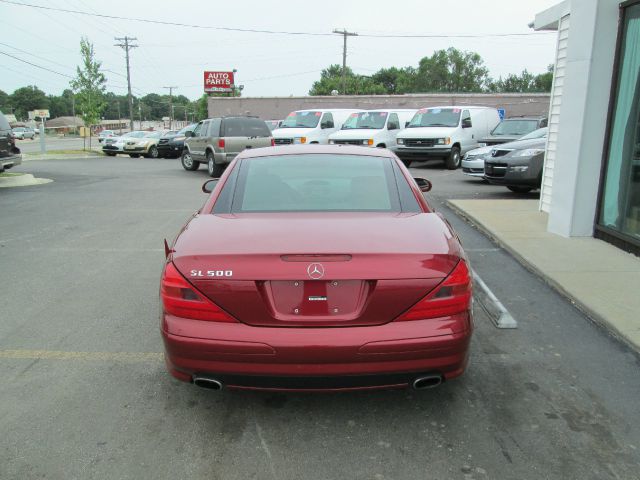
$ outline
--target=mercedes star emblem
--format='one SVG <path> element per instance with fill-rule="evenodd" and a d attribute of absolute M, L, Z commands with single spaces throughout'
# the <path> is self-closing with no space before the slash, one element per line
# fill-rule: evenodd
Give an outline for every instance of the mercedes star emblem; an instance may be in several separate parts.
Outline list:
<path fill-rule="evenodd" d="M 322 264 L 316 263 L 311 263 L 307 268 L 307 272 L 310 278 L 316 280 L 322 278 L 324 275 L 324 268 Z"/>

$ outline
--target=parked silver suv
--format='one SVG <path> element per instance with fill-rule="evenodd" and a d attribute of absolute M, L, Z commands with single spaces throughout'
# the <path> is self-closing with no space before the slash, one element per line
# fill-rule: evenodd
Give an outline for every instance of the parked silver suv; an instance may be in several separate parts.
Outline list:
<path fill-rule="evenodd" d="M 201 121 L 192 132 L 185 132 L 186 138 L 181 159 L 182 167 L 191 172 L 199 168 L 200 163 L 206 163 L 209 175 L 213 177 L 219 177 L 230 162 L 242 151 L 247 148 L 255 148 L 266 147 L 274 145 L 272 134 L 265 122 L 257 117 L 218 117 Z"/>

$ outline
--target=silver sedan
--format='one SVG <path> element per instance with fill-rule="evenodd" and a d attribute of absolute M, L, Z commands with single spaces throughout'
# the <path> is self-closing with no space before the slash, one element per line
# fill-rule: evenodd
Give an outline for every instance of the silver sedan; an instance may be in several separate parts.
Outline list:
<path fill-rule="evenodd" d="M 484 164 L 485 156 L 489 155 L 494 147 L 495 146 L 484 146 L 467 152 L 464 156 L 461 164 L 463 173 L 470 176 L 482 178 L 484 175 Z"/>

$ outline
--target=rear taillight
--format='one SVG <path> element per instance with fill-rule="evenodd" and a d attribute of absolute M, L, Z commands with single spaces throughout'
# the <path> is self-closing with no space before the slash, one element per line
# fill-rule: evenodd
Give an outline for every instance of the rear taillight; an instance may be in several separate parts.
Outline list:
<path fill-rule="evenodd" d="M 271 138 L 271 146 L 275 146 L 275 139 L 273 138 Z"/>
<path fill-rule="evenodd" d="M 225 148 L 225 139 L 222 138 L 218 140 L 218 147 L 221 148 Z"/>
<path fill-rule="evenodd" d="M 184 318 L 218 322 L 236 322 L 236 320 L 211 301 L 204 297 L 192 287 L 178 271 L 172 263 L 167 263 L 162 276 L 160 295 L 164 311 L 169 314 Z"/>
<path fill-rule="evenodd" d="M 471 304 L 472 290 L 470 273 L 465 261 L 461 259 L 452 272 L 437 288 L 397 319 L 397 321 L 407 321 L 443 317 L 466 312 L 471 309 Z"/>

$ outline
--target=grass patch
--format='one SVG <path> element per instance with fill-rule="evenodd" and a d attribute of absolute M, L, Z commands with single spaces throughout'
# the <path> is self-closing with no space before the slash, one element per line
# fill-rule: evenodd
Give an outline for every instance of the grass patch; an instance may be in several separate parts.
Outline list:
<path fill-rule="evenodd" d="M 4 173 L 0 173 L 0 178 L 3 177 L 14 177 L 24 175 L 24 173 L 18 173 L 6 172 L 2 172 Z"/>

